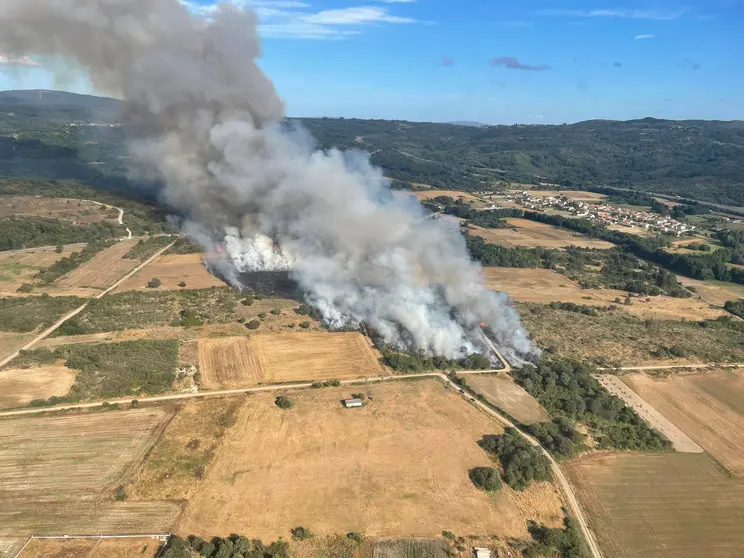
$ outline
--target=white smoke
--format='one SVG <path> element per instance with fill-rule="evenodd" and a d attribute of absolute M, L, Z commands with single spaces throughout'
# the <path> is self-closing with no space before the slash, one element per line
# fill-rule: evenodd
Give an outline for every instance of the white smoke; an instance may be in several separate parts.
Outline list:
<path fill-rule="evenodd" d="M 367 154 L 314 151 L 305 133 L 280 129 L 285 110 L 272 84 L 255 63 L 261 54 L 255 13 L 226 4 L 213 11 L 209 20 L 190 13 L 178 0 L 0 0 L 0 51 L 9 56 L 43 55 L 64 58 L 87 73 L 96 90 L 114 94 L 128 101 L 128 129 L 137 132 L 129 148 L 139 173 L 165 183 L 165 199 L 187 217 L 185 228 L 211 248 L 221 239 L 238 270 L 289 269 L 308 299 L 333 326 L 367 323 L 393 345 L 410 344 L 424 351 L 455 358 L 471 351 L 482 321 L 508 352 L 526 354 L 535 351 L 506 295 L 485 289 L 480 267 L 469 260 L 464 240 L 455 228 L 435 219 L 425 219 L 421 206 L 393 197 L 380 171 L 371 165 Z"/>

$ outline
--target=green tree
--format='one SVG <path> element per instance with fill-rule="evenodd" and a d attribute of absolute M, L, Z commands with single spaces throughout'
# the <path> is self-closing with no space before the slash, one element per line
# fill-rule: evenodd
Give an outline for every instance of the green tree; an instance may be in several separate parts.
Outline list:
<path fill-rule="evenodd" d="M 55 251 L 57 254 L 61 254 L 64 250 L 64 246 L 62 244 L 58 244 L 55 249 Z"/>
<path fill-rule="evenodd" d="M 284 396 L 278 396 L 275 400 L 275 405 L 282 409 L 290 409 L 295 405 L 288 397 Z"/>
<path fill-rule="evenodd" d="M 490 492 L 496 492 L 500 490 L 502 485 L 499 473 L 496 469 L 489 467 L 477 467 L 469 470 L 469 478 L 478 489 Z"/>
<path fill-rule="evenodd" d="M 159 278 L 152 278 L 147 284 L 148 289 L 149 288 L 157 288 L 161 286 L 161 282 Z"/>

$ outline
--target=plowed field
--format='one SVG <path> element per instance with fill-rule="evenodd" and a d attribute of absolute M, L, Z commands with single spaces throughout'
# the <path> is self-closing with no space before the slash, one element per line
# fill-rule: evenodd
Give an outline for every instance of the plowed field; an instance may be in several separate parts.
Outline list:
<path fill-rule="evenodd" d="M 380 357 L 365 337 L 357 333 L 309 333 L 289 333 L 220 339 L 200 339 L 199 344 L 199 359 L 202 385 L 209 389 L 222 389 L 248 386 L 262 382 L 273 383 L 277 382 L 357 378 L 376 376 L 385 373 L 379 361 Z"/>

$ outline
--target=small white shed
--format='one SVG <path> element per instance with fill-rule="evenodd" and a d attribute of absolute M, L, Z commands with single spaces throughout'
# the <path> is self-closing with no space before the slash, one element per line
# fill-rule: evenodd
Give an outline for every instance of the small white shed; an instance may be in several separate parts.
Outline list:
<path fill-rule="evenodd" d="M 347 399 L 343 400 L 343 405 L 347 408 L 363 407 L 363 403 L 361 399 L 355 398 L 350 398 L 352 399 Z"/>
<path fill-rule="evenodd" d="M 491 558 L 491 550 L 486 548 L 480 548 L 476 547 L 475 549 L 474 547 L 474 557 L 477 558 Z"/>

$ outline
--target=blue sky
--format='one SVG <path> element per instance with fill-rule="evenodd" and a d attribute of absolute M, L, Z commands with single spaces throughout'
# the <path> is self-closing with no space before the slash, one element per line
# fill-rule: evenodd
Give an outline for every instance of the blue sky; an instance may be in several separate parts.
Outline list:
<path fill-rule="evenodd" d="M 472 120 L 488 123 L 562 123 L 596 118 L 626 119 L 650 116 L 666 118 L 744 119 L 744 0 L 628 0 L 623 3 L 594 0 L 253 0 L 252 5 L 260 16 L 264 55 L 260 64 L 275 82 L 291 116 L 333 116 L 440 121 Z M 0 58 L 0 88 L 51 88 L 54 83 L 42 68 L 12 67 Z M 212 0 L 192 0 L 190 7 L 196 13 L 208 13 Z M 84 84 L 68 84 L 68 89 L 85 90 Z"/>

